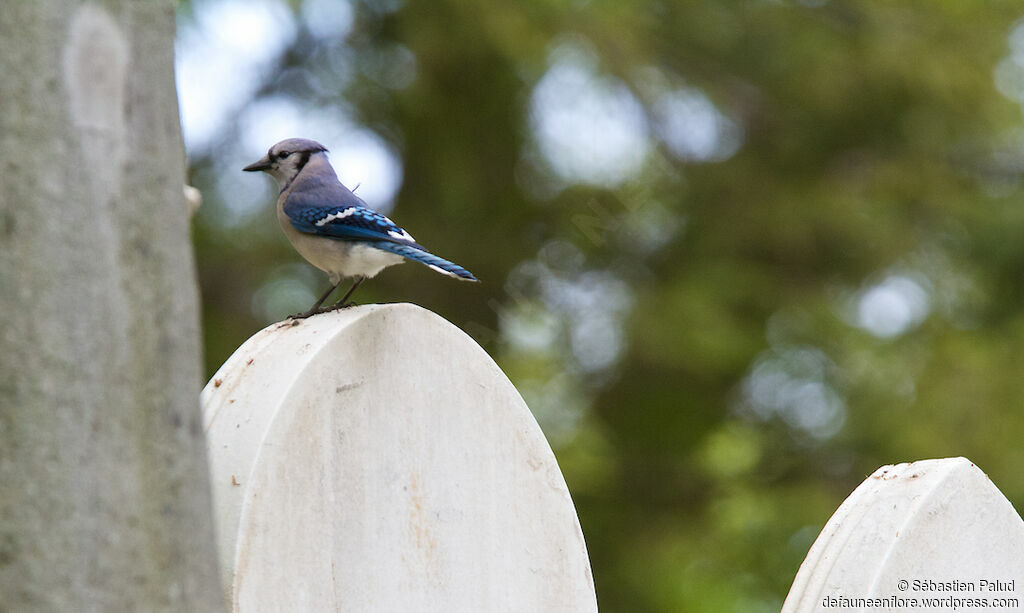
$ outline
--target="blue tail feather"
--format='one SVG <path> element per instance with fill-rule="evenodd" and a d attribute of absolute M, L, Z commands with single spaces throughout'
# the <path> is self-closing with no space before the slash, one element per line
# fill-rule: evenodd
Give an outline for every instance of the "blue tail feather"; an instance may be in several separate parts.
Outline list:
<path fill-rule="evenodd" d="M 375 241 L 370 243 L 376 248 L 393 253 L 414 261 L 420 262 L 438 272 L 464 280 L 473 281 L 479 281 L 476 277 L 463 267 L 421 249 L 405 244 L 387 241 Z"/>

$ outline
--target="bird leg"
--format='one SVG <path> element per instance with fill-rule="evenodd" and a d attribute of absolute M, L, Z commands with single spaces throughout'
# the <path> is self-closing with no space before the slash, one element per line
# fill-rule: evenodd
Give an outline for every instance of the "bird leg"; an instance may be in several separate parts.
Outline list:
<path fill-rule="evenodd" d="M 317 301 L 309 310 L 303 313 L 292 315 L 288 318 L 293 319 L 302 319 L 310 317 L 310 316 L 325 311 L 320 309 L 321 306 L 330 294 L 340 285 L 341 281 L 330 286 L 329 288 Z"/>
<path fill-rule="evenodd" d="M 360 276 L 355 278 L 355 282 L 344 296 L 328 310 L 336 310 L 352 306 L 356 303 L 347 303 L 348 298 L 352 295 L 356 288 L 361 284 L 365 277 Z"/>

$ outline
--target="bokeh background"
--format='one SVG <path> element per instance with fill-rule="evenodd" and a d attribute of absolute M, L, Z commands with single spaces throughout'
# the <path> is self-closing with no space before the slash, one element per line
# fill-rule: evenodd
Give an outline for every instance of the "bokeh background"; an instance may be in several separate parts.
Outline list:
<path fill-rule="evenodd" d="M 1024 499 L 1024 222 L 1021 181 L 1024 170 L 1024 10 L 1018 2 L 778 0 L 712 1 L 548 0 L 469 2 L 462 0 L 190 0 L 179 5 L 177 77 L 192 182 L 205 198 L 193 224 L 203 299 L 207 373 L 259 328 L 310 305 L 327 280 L 293 253 L 275 222 L 271 180 L 239 171 L 282 137 L 305 136 L 325 143 L 344 182 L 437 253 L 465 265 L 485 282 L 459 284 L 412 263 L 395 267 L 359 288 L 359 301 L 413 301 L 444 316 L 478 340 L 516 383 L 550 439 L 576 503 L 590 552 L 600 605 L 604 612 L 777 611 L 813 538 L 849 491 L 881 464 L 964 454 L 981 466 L 1019 509 Z"/>

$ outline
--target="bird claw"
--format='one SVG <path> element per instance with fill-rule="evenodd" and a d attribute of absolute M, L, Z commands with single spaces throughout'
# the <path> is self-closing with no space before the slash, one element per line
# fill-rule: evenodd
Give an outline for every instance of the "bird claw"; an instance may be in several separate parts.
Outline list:
<path fill-rule="evenodd" d="M 330 308 L 315 308 L 310 310 L 303 313 L 299 313 L 288 316 L 288 319 L 297 320 L 305 319 L 315 315 L 328 312 L 334 309 Z"/>
<path fill-rule="evenodd" d="M 340 302 L 329 307 L 315 308 L 303 313 L 299 313 L 288 316 L 288 319 L 297 320 L 305 319 L 315 315 L 331 312 L 357 306 L 355 302 L 340 303 Z"/>
<path fill-rule="evenodd" d="M 346 303 L 339 302 L 328 308 L 323 310 L 322 312 L 327 312 L 340 310 L 352 307 L 357 306 L 355 302 L 344 302 Z"/>

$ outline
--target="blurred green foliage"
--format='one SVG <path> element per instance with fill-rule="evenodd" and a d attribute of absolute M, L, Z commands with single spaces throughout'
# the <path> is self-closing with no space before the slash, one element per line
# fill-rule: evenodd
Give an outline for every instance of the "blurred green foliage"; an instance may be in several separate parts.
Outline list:
<path fill-rule="evenodd" d="M 485 282 L 477 286 L 455 284 L 413 264 L 390 269 L 356 293 L 361 302 L 410 300 L 439 313 L 476 336 L 517 384 L 548 433 L 578 507 L 603 611 L 777 611 L 816 532 L 853 487 L 880 464 L 962 454 L 979 464 L 1018 507 L 1024 499 L 1024 281 L 1024 209 L 1020 200 L 1024 144 L 1018 93 L 1024 90 L 1024 36 L 1013 29 L 1023 9 L 1011 2 L 740 1 L 736 2 L 533 0 L 513 3 L 416 0 L 351 4 L 353 23 L 342 37 L 319 37 L 302 21 L 248 104 L 274 97 L 294 99 L 307 108 L 340 108 L 399 153 L 404 173 L 393 216 L 436 252 L 465 265 Z M 254 306 L 253 296 L 284 280 L 304 289 L 294 307 L 327 283 L 290 251 L 272 213 L 269 180 L 262 213 L 225 222 L 230 192 L 216 187 L 220 174 L 239 170 L 218 165 L 244 127 L 230 123 L 218 141 L 190 154 L 192 179 L 207 199 L 195 222 L 209 372 L 246 338 L 284 312 L 267 314 Z M 647 119 L 642 156 L 619 180 L 575 180 L 560 173 L 538 139 L 535 88 L 567 52 L 591 62 L 591 76 L 611 91 L 627 91 Z M 726 120 L 721 152 L 703 156 L 681 154 L 660 115 L 666 92 L 700 92 Z M 411 54 L 413 75 L 390 75 Z M 204 4 L 195 0 L 180 15 L 186 23 Z"/>

